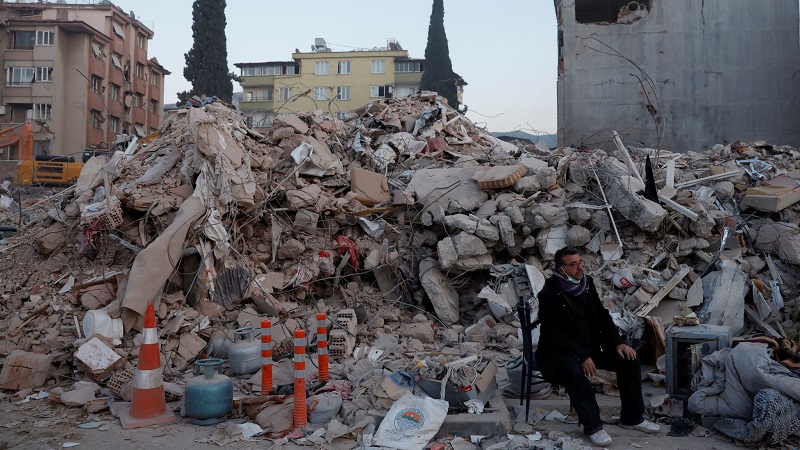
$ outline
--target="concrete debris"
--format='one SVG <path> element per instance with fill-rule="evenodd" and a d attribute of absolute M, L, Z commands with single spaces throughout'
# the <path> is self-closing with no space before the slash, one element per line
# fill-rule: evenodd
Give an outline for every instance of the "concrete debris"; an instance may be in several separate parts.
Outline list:
<path fill-rule="evenodd" d="M 234 329 L 255 326 L 257 342 L 262 320 L 271 320 L 275 392 L 253 397 L 261 388 L 261 372 L 234 383 L 241 409 L 272 438 L 291 437 L 294 330 L 308 330 L 307 386 L 314 401 L 331 400 L 337 411 L 324 415 L 328 441 L 352 434 L 368 447 L 379 419 L 406 390 L 430 396 L 411 386 L 427 385 L 450 401 L 472 402 L 472 419 L 450 411 L 441 430 L 458 431 L 457 420 L 472 420 L 476 430 L 491 422 L 488 433 L 503 437 L 513 429 L 497 383 L 504 383 L 505 363 L 519 355 L 523 344 L 516 304 L 529 299 L 534 318 L 539 309 L 534 297 L 552 271 L 554 253 L 566 245 L 576 246 L 606 305 L 634 340 L 653 335 L 653 357 L 664 353 L 665 328 L 674 322 L 725 325 L 734 335 L 747 330 L 799 340 L 800 326 L 796 300 L 800 294 L 800 217 L 794 171 L 800 152 L 789 147 L 740 145 L 683 154 L 628 147 L 616 138 L 611 149 L 557 148 L 497 139 L 455 111 L 433 93 L 425 92 L 398 99 L 375 99 L 344 122 L 322 112 L 289 114 L 265 129 L 251 130 L 236 111 L 218 100 L 172 112 L 149 143 L 88 162 L 76 186 L 54 193 L 5 187 L 0 222 L 19 229 L 0 241 L 5 270 L 0 274 L 1 390 L 43 389 L 71 404 L 103 409 L 115 399 L 128 399 L 143 339 L 143 314 L 148 304 L 155 306 L 168 401 L 178 398 L 199 357 L 227 357 Z M 532 428 L 520 425 L 514 441 L 499 437 L 494 448 L 581 448 L 581 442 L 560 435 L 534 436 Z M 319 384 L 316 313 L 327 313 L 331 382 Z M 645 198 L 644 161 L 649 154 L 660 196 Z M 770 162 L 755 180 L 736 160 L 745 158 Z M 464 439 L 451 441 L 454 448 L 469 448 Z M 96 385 L 69 387 L 74 379 Z M 470 379 L 482 382 L 471 391 Z"/>

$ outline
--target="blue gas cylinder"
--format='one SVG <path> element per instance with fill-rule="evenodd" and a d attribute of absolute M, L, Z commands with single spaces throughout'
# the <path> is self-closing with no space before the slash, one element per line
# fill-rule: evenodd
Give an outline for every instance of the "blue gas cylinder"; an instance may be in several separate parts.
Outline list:
<path fill-rule="evenodd" d="M 208 358 L 195 361 L 195 377 L 186 383 L 184 401 L 185 411 L 191 422 L 200 425 L 210 425 L 223 422 L 233 406 L 233 381 L 222 373 L 223 360 L 218 358 Z"/>

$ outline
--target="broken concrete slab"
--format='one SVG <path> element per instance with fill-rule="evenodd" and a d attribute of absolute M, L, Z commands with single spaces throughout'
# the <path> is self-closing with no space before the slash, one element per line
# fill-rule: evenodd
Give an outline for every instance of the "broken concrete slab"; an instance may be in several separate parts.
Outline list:
<path fill-rule="evenodd" d="M 411 195 L 428 210 L 435 211 L 437 205 L 447 214 L 455 214 L 477 210 L 488 198 L 488 194 L 479 188 L 472 178 L 478 168 L 448 168 L 446 169 L 422 169 L 415 172 L 405 192 Z"/>
<path fill-rule="evenodd" d="M 118 353 L 114 351 L 113 346 L 108 343 L 105 338 L 98 336 L 94 336 L 79 346 L 74 355 L 75 360 L 86 372 L 89 377 L 96 381 L 100 381 L 110 376 L 113 371 L 122 366 L 124 362 Z"/>
<path fill-rule="evenodd" d="M 0 389 L 8 389 L 19 390 L 31 388 L 35 388 L 43 386 L 49 375 L 54 355 L 50 355 L 28 352 L 20 350 L 13 350 L 5 359 L 0 375 Z"/>
<path fill-rule="evenodd" d="M 435 311 L 442 322 L 448 326 L 458 322 L 460 317 L 459 310 L 459 298 L 458 294 L 452 287 L 434 259 L 430 258 L 420 261 L 420 281 L 425 292 L 432 303 Z"/>
<path fill-rule="evenodd" d="M 388 202 L 390 199 L 390 192 L 386 176 L 382 174 L 355 167 L 350 168 L 350 175 L 351 191 L 356 193 L 358 201 L 366 206 L 373 206 L 377 204 Z"/>
<path fill-rule="evenodd" d="M 703 279 L 704 301 L 702 308 L 698 312 L 698 316 L 704 324 L 728 326 L 735 336 L 744 327 L 744 302 L 747 291 L 747 276 L 741 269 L 738 263 L 732 260 L 723 259 L 718 262 L 719 270 L 708 274 Z"/>

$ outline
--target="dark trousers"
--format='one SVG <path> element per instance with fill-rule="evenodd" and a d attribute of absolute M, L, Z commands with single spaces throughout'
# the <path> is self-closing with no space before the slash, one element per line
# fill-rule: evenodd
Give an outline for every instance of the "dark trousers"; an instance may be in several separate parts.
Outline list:
<path fill-rule="evenodd" d="M 584 374 L 580 362 L 568 355 L 560 353 L 545 353 L 537 352 L 536 359 L 541 374 L 549 382 L 554 385 L 564 386 L 569 397 L 572 406 L 576 411 L 579 419 L 584 428 L 585 434 L 590 435 L 602 429 L 602 423 L 594 390 L 589 380 Z M 640 365 L 638 358 L 632 361 L 621 358 L 614 350 L 603 352 L 599 350 L 590 353 L 595 366 L 600 369 L 616 372 L 622 407 L 620 417 L 620 423 L 626 425 L 637 425 L 643 421 L 644 405 L 641 386 L 642 387 Z"/>

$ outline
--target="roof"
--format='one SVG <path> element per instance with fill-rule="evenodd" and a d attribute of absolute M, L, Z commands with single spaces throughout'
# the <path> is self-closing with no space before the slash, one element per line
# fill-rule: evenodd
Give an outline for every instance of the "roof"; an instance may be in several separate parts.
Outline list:
<path fill-rule="evenodd" d="M 265 62 L 245 62 L 235 63 L 234 66 L 241 68 L 247 66 L 270 65 L 295 65 L 298 63 L 295 61 L 269 61 Z"/>

